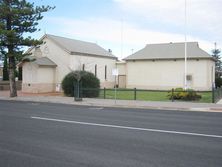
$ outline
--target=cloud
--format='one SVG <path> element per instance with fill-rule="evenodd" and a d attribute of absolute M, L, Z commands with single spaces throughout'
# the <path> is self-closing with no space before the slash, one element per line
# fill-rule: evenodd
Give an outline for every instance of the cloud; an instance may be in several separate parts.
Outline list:
<path fill-rule="evenodd" d="M 114 54 L 120 58 L 123 58 L 131 54 L 133 49 L 134 52 L 142 48 L 147 44 L 154 43 L 158 43 L 179 42 L 184 41 L 184 35 L 182 34 L 162 32 L 149 29 L 143 29 L 135 25 L 124 22 L 121 22 L 121 20 L 115 20 L 104 18 L 89 18 L 78 20 L 80 19 L 74 19 L 59 17 L 61 18 L 55 17 L 57 18 L 51 17 L 47 17 L 46 21 L 52 28 L 48 30 L 51 33 L 55 33 L 63 36 L 97 43 L 103 47 L 107 49 L 112 49 Z M 210 51 L 213 46 L 213 44 L 208 41 L 202 39 L 194 36 L 188 36 L 189 41 L 198 41 L 201 47 L 207 51 Z M 123 37 L 122 44 L 121 41 L 121 28 L 122 26 Z M 123 54 L 121 54 L 121 48 L 123 42 Z"/>
<path fill-rule="evenodd" d="M 178 25 L 182 30 L 184 26 L 185 14 L 184 15 L 185 7 L 185 0 L 113 0 L 119 7 L 127 13 L 130 13 L 147 19 L 148 20 L 155 20 L 163 24 L 167 24 L 172 27 L 172 29 L 178 28 Z M 209 0 L 197 0 L 193 1 L 191 0 L 187 0 L 187 22 L 188 32 L 193 35 L 196 34 L 200 35 L 205 36 L 205 39 L 213 40 L 221 42 L 222 30 L 222 23 L 219 18 L 222 14 L 221 5 L 222 5 L 222 1 L 220 0 L 213 1 Z"/>

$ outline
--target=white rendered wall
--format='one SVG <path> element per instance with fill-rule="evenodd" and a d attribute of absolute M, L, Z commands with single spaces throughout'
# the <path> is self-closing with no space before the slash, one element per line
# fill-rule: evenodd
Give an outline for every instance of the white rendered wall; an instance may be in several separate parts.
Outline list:
<path fill-rule="evenodd" d="M 50 40 L 46 38 L 43 40 L 43 44 L 40 47 L 40 48 L 42 52 L 42 56 L 45 57 L 43 56 L 47 57 L 54 62 L 57 66 L 55 69 L 55 79 L 54 81 L 57 85 L 57 83 L 61 83 L 65 75 L 71 71 L 71 70 L 69 67 L 69 61 L 70 57 L 69 53 L 60 48 L 60 46 L 59 46 Z"/>
<path fill-rule="evenodd" d="M 126 75 L 126 63 L 124 62 L 120 62 L 122 63 L 118 62 L 116 63 L 119 74 L 120 75 Z"/>
<path fill-rule="evenodd" d="M 157 60 L 153 61 L 127 61 L 127 88 L 135 88 L 133 87 L 145 89 L 165 90 L 172 89 L 170 88 L 184 87 L 184 60 Z M 187 67 L 187 74 L 192 76 L 192 81 L 189 87 L 198 90 L 211 90 L 212 80 L 214 81 L 214 76 L 213 78 L 214 73 L 212 73 L 212 68 L 214 68 L 214 62 L 211 60 L 203 60 L 188 60 Z"/>
<path fill-rule="evenodd" d="M 112 69 L 116 68 L 116 60 L 114 59 L 106 58 L 102 57 L 98 57 L 78 55 L 71 55 L 70 60 L 70 68 L 73 70 L 82 70 L 84 63 L 85 69 L 85 71 L 88 71 L 94 74 L 95 74 L 95 65 L 97 65 L 97 77 L 100 81 L 101 85 L 99 86 L 104 87 L 112 87 L 114 86 L 115 78 L 116 77 L 112 76 Z M 105 66 L 107 67 L 107 71 L 106 80 L 105 78 Z"/>
<path fill-rule="evenodd" d="M 22 82 L 25 83 L 29 84 L 30 83 L 38 83 L 37 75 L 37 71 L 38 67 L 37 65 L 33 63 L 27 62 L 28 63 L 24 63 L 22 73 L 23 78 Z"/>
<path fill-rule="evenodd" d="M 38 71 L 38 78 L 37 76 L 38 80 L 38 83 L 43 83 L 41 84 L 46 83 L 51 83 L 51 84 L 55 83 L 54 78 L 54 70 L 56 69 L 49 67 L 39 67 L 37 73 Z"/>

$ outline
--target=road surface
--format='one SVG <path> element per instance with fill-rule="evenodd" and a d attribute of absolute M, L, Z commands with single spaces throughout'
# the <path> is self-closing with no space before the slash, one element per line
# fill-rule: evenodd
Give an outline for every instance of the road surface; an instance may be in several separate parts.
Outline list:
<path fill-rule="evenodd" d="M 79 167 L 222 167 L 222 113 L 193 112 L 149 110 L 139 109 L 124 109 L 112 108 L 90 107 L 44 103 L 5 101 L 0 101 L 0 167 L 70 167 L 74 166 Z"/>

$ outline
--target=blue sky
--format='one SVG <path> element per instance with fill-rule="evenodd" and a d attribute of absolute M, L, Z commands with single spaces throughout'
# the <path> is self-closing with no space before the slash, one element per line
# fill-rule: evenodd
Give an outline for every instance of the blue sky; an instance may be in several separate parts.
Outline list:
<path fill-rule="evenodd" d="M 120 58 L 122 58 L 142 48 L 147 44 L 151 43 L 178 42 L 184 42 L 184 0 L 52 0 L 32 0 L 37 5 L 44 5 L 57 6 L 54 10 L 44 14 L 44 18 L 40 22 L 39 27 L 41 31 L 34 34 L 33 38 L 40 38 L 45 32 L 47 33 L 96 43 L 106 49 L 112 49 L 114 54 Z M 214 42 L 216 42 L 219 49 L 222 45 L 222 25 L 221 18 L 222 12 L 220 8 L 222 5 L 222 0 L 216 0 L 212 2 L 211 0 L 187 0 L 187 37 L 188 41 L 198 41 L 201 48 L 210 53 L 210 52 L 214 47 Z"/>

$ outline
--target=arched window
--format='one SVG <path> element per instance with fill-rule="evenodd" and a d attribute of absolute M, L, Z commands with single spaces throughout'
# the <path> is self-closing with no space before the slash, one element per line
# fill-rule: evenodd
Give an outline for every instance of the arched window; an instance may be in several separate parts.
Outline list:
<path fill-rule="evenodd" d="M 95 66 L 95 75 L 97 78 L 97 63 Z"/>
<path fill-rule="evenodd" d="M 107 80 L 107 65 L 105 65 L 105 80 Z"/>
<path fill-rule="evenodd" d="M 82 67 L 82 71 L 85 71 L 85 64 L 83 64 Z"/>

